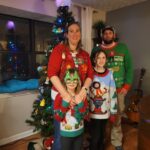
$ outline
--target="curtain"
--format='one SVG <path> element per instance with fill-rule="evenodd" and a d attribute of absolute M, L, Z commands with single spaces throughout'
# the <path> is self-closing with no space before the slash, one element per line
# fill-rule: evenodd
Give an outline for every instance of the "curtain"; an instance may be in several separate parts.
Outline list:
<path fill-rule="evenodd" d="M 92 45 L 92 19 L 93 9 L 90 7 L 81 7 L 81 27 L 82 41 L 83 47 L 89 54 L 91 53 Z"/>

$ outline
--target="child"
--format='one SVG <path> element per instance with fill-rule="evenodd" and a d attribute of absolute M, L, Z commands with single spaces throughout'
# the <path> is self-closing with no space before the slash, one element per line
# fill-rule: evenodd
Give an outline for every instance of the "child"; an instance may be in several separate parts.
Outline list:
<path fill-rule="evenodd" d="M 91 139 L 90 150 L 104 150 L 104 140 L 106 121 L 107 123 L 108 118 L 110 118 L 110 121 L 113 122 L 115 121 L 115 115 L 117 112 L 117 99 L 115 83 L 112 72 L 106 68 L 105 67 L 105 66 L 107 59 L 105 51 L 101 51 L 103 50 L 96 52 L 94 57 L 93 58 L 95 64 L 94 69 L 94 76 L 93 81 L 90 88 L 89 92 L 90 102 L 90 114 L 91 122 L 90 120 L 91 135 Z"/>
<path fill-rule="evenodd" d="M 67 91 L 69 94 L 73 98 L 68 101 L 62 98 L 60 94 L 57 95 L 55 100 L 54 103 L 54 115 L 55 119 L 61 122 L 60 125 L 61 142 L 62 150 L 81 150 L 83 139 L 82 135 L 84 128 L 84 124 L 83 120 L 84 118 L 88 118 L 88 103 L 86 99 L 84 101 L 80 100 L 79 101 L 75 101 L 75 97 L 78 92 L 79 92 L 80 88 L 80 81 L 78 73 L 75 69 L 69 69 L 68 71 L 67 69 L 64 79 L 64 84 Z"/>

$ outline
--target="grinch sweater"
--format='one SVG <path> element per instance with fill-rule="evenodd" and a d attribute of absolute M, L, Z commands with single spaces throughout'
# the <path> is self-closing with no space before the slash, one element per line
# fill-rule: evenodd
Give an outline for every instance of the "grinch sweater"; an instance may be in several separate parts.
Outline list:
<path fill-rule="evenodd" d="M 69 103 L 63 100 L 59 93 L 54 101 L 54 115 L 55 119 L 61 122 L 60 125 L 60 132 L 61 136 L 68 137 L 75 137 L 83 133 L 84 129 L 84 119 L 88 119 L 88 110 L 89 112 L 88 104 L 87 100 L 76 105 L 72 108 L 71 108 Z"/>
<path fill-rule="evenodd" d="M 91 56 L 91 60 L 93 60 L 94 54 L 96 51 L 103 50 L 107 53 L 108 59 L 107 63 L 107 67 L 113 71 L 113 73 L 117 89 L 118 92 L 120 92 L 121 88 L 125 88 L 125 89 L 129 90 L 130 87 L 133 79 L 133 70 L 131 58 L 129 52 L 129 51 L 126 45 L 121 43 L 116 43 L 114 46 L 108 49 L 102 45 L 98 47 L 95 47 L 92 51 Z"/>
<path fill-rule="evenodd" d="M 113 78 L 113 75 L 111 71 L 107 69 L 106 68 L 105 72 L 101 73 L 99 73 L 95 71 L 94 76 L 94 78 L 89 91 L 90 103 L 90 113 L 91 113 L 90 117 L 96 119 L 108 119 L 111 113 L 112 114 L 116 114 L 117 112 L 117 98 L 115 82 Z"/>

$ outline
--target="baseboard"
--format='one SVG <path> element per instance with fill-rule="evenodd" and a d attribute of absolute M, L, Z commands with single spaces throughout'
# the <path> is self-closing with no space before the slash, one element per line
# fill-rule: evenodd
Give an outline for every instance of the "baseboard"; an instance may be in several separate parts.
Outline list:
<path fill-rule="evenodd" d="M 33 130 L 29 130 L 24 132 L 23 132 L 12 136 L 7 138 L 0 139 L 0 146 L 13 142 L 17 140 L 19 140 L 26 137 L 39 133 L 37 132 L 33 132 Z"/>

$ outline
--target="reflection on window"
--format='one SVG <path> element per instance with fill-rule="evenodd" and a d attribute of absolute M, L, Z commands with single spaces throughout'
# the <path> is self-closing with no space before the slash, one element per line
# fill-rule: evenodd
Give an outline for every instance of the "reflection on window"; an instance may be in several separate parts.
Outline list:
<path fill-rule="evenodd" d="M 52 29 L 50 25 L 51 24 L 45 23 L 44 26 L 42 22 L 35 22 L 35 49 L 36 51 L 45 52 L 43 51 L 47 50 L 49 41 L 51 36 L 52 36 L 52 32 L 51 31 Z"/>
<path fill-rule="evenodd" d="M 32 20 L 10 16 L 0 14 L 0 83 L 4 82 L 11 79 L 27 80 L 27 79 L 39 77 L 37 75 L 37 68 L 36 70 L 37 65 L 42 64 L 45 60 L 45 51 L 47 50 L 50 38 L 51 38 L 52 32 L 51 33 L 52 28 L 52 24 L 44 22 L 40 22 Z"/>

